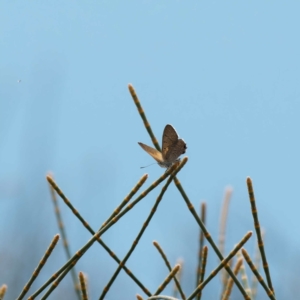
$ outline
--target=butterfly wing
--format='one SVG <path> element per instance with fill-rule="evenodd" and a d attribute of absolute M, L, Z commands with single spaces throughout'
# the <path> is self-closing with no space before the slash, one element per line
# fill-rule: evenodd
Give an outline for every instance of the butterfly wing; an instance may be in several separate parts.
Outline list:
<path fill-rule="evenodd" d="M 180 155 L 185 153 L 187 146 L 186 148 L 186 143 L 181 139 L 177 139 L 179 140 L 175 143 L 174 144 L 170 150 L 169 150 L 165 159 L 165 162 L 168 164 L 172 164 L 177 160 Z"/>
<path fill-rule="evenodd" d="M 162 153 L 155 149 L 142 143 L 138 142 L 139 145 L 150 155 L 160 164 L 163 164 L 163 160 Z"/>
<path fill-rule="evenodd" d="M 176 131 L 171 124 L 167 124 L 165 127 L 163 134 L 162 143 L 162 155 L 164 162 L 170 164 L 174 163 L 181 154 L 185 153 L 186 147 L 187 149 L 186 144 L 182 139 L 178 139 L 178 135 Z"/>
<path fill-rule="evenodd" d="M 164 160 L 167 160 L 169 156 L 169 154 L 172 148 L 176 143 L 178 140 L 178 135 L 174 128 L 169 124 L 168 123 L 165 127 L 162 138 L 162 156 Z"/>

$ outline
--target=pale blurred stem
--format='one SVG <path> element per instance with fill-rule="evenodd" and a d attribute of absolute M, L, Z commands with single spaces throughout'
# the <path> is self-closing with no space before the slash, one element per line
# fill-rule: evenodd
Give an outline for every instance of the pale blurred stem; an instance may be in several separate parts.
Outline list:
<path fill-rule="evenodd" d="M 242 264 L 240 268 L 240 273 L 242 282 L 245 289 L 251 299 L 252 299 L 252 295 L 251 291 L 249 287 L 249 284 L 247 275 L 245 267 L 243 263 Z M 242 259 L 242 255 L 240 250 L 237 254 L 237 258 L 240 259 Z"/>
<path fill-rule="evenodd" d="M 170 296 L 159 295 L 157 296 L 152 296 L 147 299 L 148 300 L 181 300 Z"/>
<path fill-rule="evenodd" d="M 226 188 L 225 193 L 223 204 L 221 212 L 220 223 L 219 242 L 219 248 L 222 255 L 224 256 L 225 250 L 225 245 L 226 231 L 226 227 L 228 212 L 229 203 L 231 198 L 232 190 L 231 188 Z M 223 294 L 225 287 L 226 289 L 226 285 L 228 278 L 228 273 L 224 270 L 223 269 L 220 273 L 222 282 L 223 282 Z"/>
<path fill-rule="evenodd" d="M 179 264 L 180 266 L 180 268 L 176 276 L 175 277 L 178 281 L 180 285 L 180 287 L 182 290 L 181 285 L 181 278 L 183 270 L 183 260 L 179 259 L 176 264 Z M 175 282 L 173 289 L 173 297 L 175 297 L 176 298 L 179 291 Z"/>
<path fill-rule="evenodd" d="M 0 300 L 3 300 L 7 290 L 7 285 L 3 284 L 0 288 Z"/>
<path fill-rule="evenodd" d="M 233 285 L 233 281 L 232 278 L 229 278 L 229 280 L 227 282 L 226 288 L 222 295 L 222 300 L 228 300 L 231 294 L 232 289 Z M 235 275 L 237 276 L 241 266 L 243 264 L 243 260 L 241 257 L 237 262 L 233 270 Z"/>
<path fill-rule="evenodd" d="M 198 224 L 203 231 L 206 238 L 218 256 L 220 260 L 223 260 L 223 257 L 210 235 L 206 229 L 203 223 L 198 216 L 193 206 L 189 200 L 182 187 L 178 179 L 175 176 L 174 181 L 177 188 L 181 194 L 189 209 L 192 214 L 196 220 Z M 140 102 L 132 85 L 129 84 L 128 87 L 131 95 L 141 117 L 143 121 L 144 125 L 150 136 L 153 143 L 157 150 L 161 151 L 160 147 L 153 133 Z M 248 296 L 246 292 L 230 268 L 231 267 L 225 266 L 227 271 L 233 279 L 238 288 L 246 299 Z"/>

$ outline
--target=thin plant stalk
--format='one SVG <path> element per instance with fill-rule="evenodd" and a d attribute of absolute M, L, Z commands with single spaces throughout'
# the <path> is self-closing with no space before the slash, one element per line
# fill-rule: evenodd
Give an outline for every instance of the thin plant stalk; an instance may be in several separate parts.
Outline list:
<path fill-rule="evenodd" d="M 265 282 L 262 277 L 257 270 L 251 259 L 249 255 L 245 249 L 242 249 L 242 253 L 244 257 L 250 268 L 254 274 L 257 278 L 257 279 L 265 290 L 270 299 L 274 300 L 276 299 L 275 296 L 274 292 L 270 289 L 269 288 Z"/>
<path fill-rule="evenodd" d="M 162 257 L 169 271 L 170 273 L 172 269 L 170 262 L 169 262 L 167 257 L 163 250 L 157 241 L 154 241 L 153 244 L 156 248 Z M 186 297 L 177 278 L 175 275 L 174 279 L 177 289 L 179 292 L 183 300 L 187 299 L 186 298 Z"/>
<path fill-rule="evenodd" d="M 73 261 L 73 264 L 67 266 L 57 279 L 54 281 L 46 293 L 42 296 L 41 300 L 46 300 L 57 286 L 59 285 L 62 280 L 66 275 L 68 273 L 69 273 L 71 268 L 78 262 L 79 258 L 78 259 Z M 35 298 L 31 296 L 28 300 L 32 300 Z"/>
<path fill-rule="evenodd" d="M 258 272 L 259 270 L 261 261 L 261 257 L 259 249 L 257 242 L 255 245 L 254 256 L 254 264 L 257 270 Z M 255 300 L 257 293 L 258 282 L 256 277 L 253 273 L 251 286 L 252 296 L 253 300 Z M 264 241 L 264 231 L 262 231 L 262 238 Z"/>
<path fill-rule="evenodd" d="M 267 260 L 265 253 L 263 240 L 258 217 L 258 212 L 256 207 L 256 203 L 254 193 L 251 177 L 247 177 L 247 184 L 250 201 L 252 214 L 254 222 L 254 226 L 256 231 L 258 243 L 258 246 L 261 254 L 263 267 L 266 277 L 268 285 L 271 291 L 275 293 L 274 290 L 272 283 L 271 277 Z"/>
<path fill-rule="evenodd" d="M 86 282 L 86 278 L 82 272 L 79 272 L 79 277 L 80 285 L 82 296 L 82 300 L 88 300 L 88 296 Z"/>
<path fill-rule="evenodd" d="M 214 270 L 211 273 L 207 278 L 207 279 L 203 281 L 187 299 L 188 300 L 192 300 L 207 284 L 212 278 L 216 276 L 219 271 L 228 263 L 230 259 L 232 259 L 235 255 L 240 249 L 248 240 L 252 235 L 252 232 L 248 232 L 242 239 L 229 254 L 224 260 L 222 260 L 218 267 Z M 249 299 L 249 297 L 246 293 L 245 299 Z"/>
<path fill-rule="evenodd" d="M 125 265 L 127 261 L 135 249 L 139 242 L 143 234 L 148 226 L 160 203 L 168 187 L 172 181 L 174 176 L 175 176 L 177 170 L 175 170 L 173 175 L 172 173 L 169 178 L 165 184 L 162 188 L 160 193 L 156 200 L 156 201 L 143 225 L 141 229 L 129 250 L 111 278 L 108 283 L 103 290 L 103 291 L 99 299 L 99 300 L 103 300 L 105 296 L 121 270 L 123 265 Z"/>
<path fill-rule="evenodd" d="M 63 221 L 61 215 L 58 202 L 56 196 L 56 194 L 52 186 L 49 184 L 50 191 L 52 200 L 54 207 L 56 218 L 61 236 L 62 237 L 63 247 L 65 251 L 68 261 L 71 257 L 71 253 L 68 242 L 65 230 Z M 78 298 L 79 299 L 81 299 L 78 282 L 75 268 L 73 268 L 70 273 L 71 273 L 72 278 L 75 291 Z M 50 174 L 49 176 L 53 178 Z"/>
<path fill-rule="evenodd" d="M 34 271 L 31 277 L 27 283 L 24 287 L 17 299 L 18 300 L 19 300 L 23 299 L 25 295 L 28 291 L 30 288 L 32 284 L 39 274 L 39 273 L 47 261 L 53 250 L 57 244 L 57 243 L 59 239 L 59 234 L 55 235 L 50 245 L 43 256 L 39 263 L 37 267 Z"/>
<path fill-rule="evenodd" d="M 179 283 L 179 284 L 181 288 L 181 279 L 183 271 L 184 260 L 180 258 L 176 260 L 178 261 L 175 263 L 180 265 L 180 268 L 176 276 L 175 277 Z M 179 292 L 178 288 L 176 284 L 176 281 L 173 287 L 173 297 L 177 297 L 178 292 Z"/>
<path fill-rule="evenodd" d="M 206 246 L 204 246 L 203 249 L 201 265 L 201 269 L 200 273 L 199 284 L 201 284 L 204 280 L 205 273 L 207 261 L 208 251 L 208 247 Z M 201 290 L 198 294 L 196 299 L 199 300 L 200 300 L 202 295 L 202 291 Z"/>
<path fill-rule="evenodd" d="M 199 242 L 198 259 L 198 263 L 196 275 L 196 287 L 199 285 L 201 273 L 202 255 L 203 251 L 204 241 L 204 234 L 202 230 L 200 228 Z M 201 205 L 200 213 L 201 219 L 204 225 L 205 225 L 206 221 L 206 204 L 204 201 Z M 199 299 L 201 298 L 196 298 Z"/>
<path fill-rule="evenodd" d="M 123 200 L 119 206 L 115 209 L 111 215 L 102 225 L 99 229 L 103 227 L 117 215 L 130 200 L 137 192 L 145 182 L 147 180 L 148 176 L 148 174 L 144 174 L 135 186 L 130 192 Z"/>
<path fill-rule="evenodd" d="M 129 83 L 128 88 L 130 93 L 135 104 L 142 119 L 145 127 L 151 139 L 153 144 L 158 151 L 162 151 L 161 150 L 160 146 L 151 128 L 150 124 L 147 119 L 143 109 L 135 91 L 132 85 L 130 84 Z"/>
<path fill-rule="evenodd" d="M 154 296 L 160 294 L 165 288 L 171 280 L 171 279 L 175 277 L 177 272 L 179 271 L 180 267 L 180 266 L 178 263 L 171 271 L 169 274 L 162 283 L 154 294 Z"/>
<path fill-rule="evenodd" d="M 54 181 L 51 177 L 47 178 L 50 185 L 56 192 L 61 198 L 67 206 L 79 220 L 88 231 L 94 236 L 96 232 L 90 227 L 88 223 L 74 207 Z M 123 208 L 124 204 L 128 203 L 132 197 L 142 185 L 149 176 L 145 173 L 136 185 L 131 191 L 114 211 L 112 215 L 113 217 Z M 143 291 L 146 295 L 151 296 L 151 293 L 124 264 L 123 268 L 128 275 Z M 99 238 L 97 241 L 115 261 L 116 261 L 119 265 L 121 261 L 109 247 Z M 108 222 L 108 220 L 112 220 L 111 216 L 105 223 L 106 225 Z M 104 227 L 102 225 L 100 228 Z"/>

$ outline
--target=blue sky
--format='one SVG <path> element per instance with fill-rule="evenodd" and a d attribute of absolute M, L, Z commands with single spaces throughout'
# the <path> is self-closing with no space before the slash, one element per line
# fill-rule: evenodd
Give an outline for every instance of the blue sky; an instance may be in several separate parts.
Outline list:
<path fill-rule="evenodd" d="M 188 1 L 53 1 L 49 2 L 23 1 L 1 1 L 0 8 L 1 57 L 0 62 L 0 222 L 1 256 L 6 258 L 4 264 L 12 273 L 0 272 L 0 283 L 8 283 L 10 299 L 23 286 L 52 238 L 58 231 L 45 177 L 48 171 L 52 171 L 58 184 L 76 207 L 94 228 L 98 228 L 146 171 L 149 175 L 148 185 L 165 171 L 155 165 L 141 171 L 140 167 L 152 163 L 152 159 L 137 145 L 137 141 L 152 145 L 128 91 L 128 82 L 134 86 L 159 142 L 165 124 L 172 124 L 187 144 L 188 163 L 178 176 L 196 209 L 204 199 L 208 205 L 207 228 L 217 240 L 220 210 L 225 187 L 233 186 L 233 195 L 229 211 L 227 253 L 253 227 L 245 180 L 249 175 L 253 180 L 261 224 L 266 232 L 266 250 L 278 298 L 289 298 L 297 292 L 297 285 L 293 281 L 299 266 L 299 214 L 298 190 L 300 145 L 299 140 L 300 78 L 299 3 L 295 1 Z M 151 290 L 155 290 L 168 273 L 151 243 L 155 239 L 161 243 L 173 264 L 179 256 L 186 260 L 182 283 L 187 291 L 193 290 L 197 250 L 198 228 L 174 186 L 170 186 L 156 215 L 128 265 Z M 159 188 L 102 237 L 120 257 L 124 256 L 159 192 Z M 76 267 L 89 275 L 91 296 L 96 299 L 117 266 L 98 246 L 94 246 Z M 89 235 L 61 203 L 71 247 L 73 253 L 88 240 Z M 117 299 L 122 287 L 122 294 L 132 298 L 140 289 L 121 273 L 106 299 Z M 51 264 L 39 277 L 35 286 L 39 286 L 66 260 L 62 248 L 58 247 Z M 215 279 L 206 289 L 207 297 L 218 297 L 219 280 Z M 69 292 L 72 283 L 67 277 L 54 296 Z M 216 266 L 217 259 L 211 250 L 209 270 Z M 246 248 L 252 251 L 255 236 Z"/>

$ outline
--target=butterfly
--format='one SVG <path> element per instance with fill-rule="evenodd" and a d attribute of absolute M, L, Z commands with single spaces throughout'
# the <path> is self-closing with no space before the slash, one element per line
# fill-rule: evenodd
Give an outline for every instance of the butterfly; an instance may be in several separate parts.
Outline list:
<path fill-rule="evenodd" d="M 182 154 L 184 154 L 187 148 L 186 144 L 183 139 L 179 139 L 176 131 L 171 124 L 167 124 L 164 129 L 162 140 L 162 152 L 159 151 L 151 147 L 139 142 L 138 143 L 141 147 L 157 161 L 158 165 L 164 168 L 168 168 L 172 166 L 176 162 L 180 160 L 179 157 Z"/>

